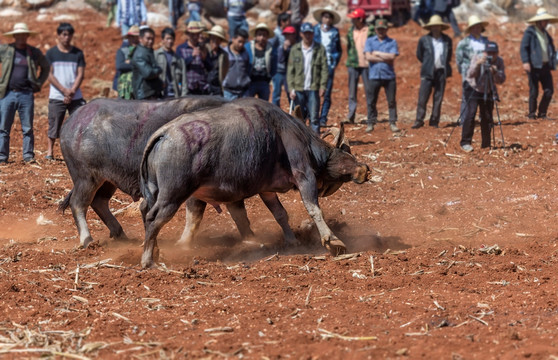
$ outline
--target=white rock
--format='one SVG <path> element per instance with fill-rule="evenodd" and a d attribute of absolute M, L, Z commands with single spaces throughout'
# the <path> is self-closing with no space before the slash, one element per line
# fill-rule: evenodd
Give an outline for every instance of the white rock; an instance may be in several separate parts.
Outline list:
<path fill-rule="evenodd" d="M 39 14 L 36 19 L 36 21 L 47 21 L 48 19 L 48 15 L 46 14 Z"/>
<path fill-rule="evenodd" d="M 37 225 L 49 225 L 53 224 L 53 221 L 46 219 L 43 214 L 40 214 L 36 221 Z"/>
<path fill-rule="evenodd" d="M 169 18 L 163 14 L 156 13 L 152 12 L 148 12 L 147 15 L 147 24 L 150 26 L 159 27 L 166 26 L 170 26 Z"/>
<path fill-rule="evenodd" d="M 8 8 L 7 8 L 0 11 L 0 17 L 11 17 L 22 16 L 23 14 L 22 12 L 14 9 Z"/>
<path fill-rule="evenodd" d="M 58 21 L 62 22 L 63 21 L 75 21 L 78 17 L 78 16 L 70 14 L 61 14 L 54 17 L 53 16 L 53 21 Z"/>

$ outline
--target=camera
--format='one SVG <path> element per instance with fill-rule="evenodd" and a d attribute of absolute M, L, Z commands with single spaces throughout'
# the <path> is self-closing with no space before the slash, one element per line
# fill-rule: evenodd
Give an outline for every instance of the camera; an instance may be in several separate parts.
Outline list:
<path fill-rule="evenodd" d="M 486 62 L 489 64 L 491 64 L 494 58 L 493 55 L 488 55 L 486 59 Z"/>

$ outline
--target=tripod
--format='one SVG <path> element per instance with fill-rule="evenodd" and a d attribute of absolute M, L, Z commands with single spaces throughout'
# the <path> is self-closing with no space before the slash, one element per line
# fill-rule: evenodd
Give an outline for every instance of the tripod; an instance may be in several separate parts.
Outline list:
<path fill-rule="evenodd" d="M 483 99 L 485 103 L 488 99 L 489 93 L 492 97 L 491 101 L 492 100 L 496 108 L 497 117 L 497 121 L 501 131 L 502 141 L 503 147 L 505 147 L 505 144 L 503 132 L 502 125 L 499 113 L 498 103 L 500 100 L 494 82 L 493 76 L 490 70 L 491 63 L 488 61 L 482 65 L 482 74 L 480 78 L 481 81 L 484 80 L 484 90 Z M 459 116 L 457 120 L 458 125 L 462 119 L 463 115 L 465 111 L 468 107 L 470 101 L 475 93 L 474 89 L 465 101 L 465 105 L 461 111 Z M 492 118 L 491 126 L 492 138 L 493 139 L 492 144 L 495 144 L 495 137 L 494 122 Z M 457 126 L 451 130 L 451 131 L 444 145 L 446 147 L 454 131 Z"/>

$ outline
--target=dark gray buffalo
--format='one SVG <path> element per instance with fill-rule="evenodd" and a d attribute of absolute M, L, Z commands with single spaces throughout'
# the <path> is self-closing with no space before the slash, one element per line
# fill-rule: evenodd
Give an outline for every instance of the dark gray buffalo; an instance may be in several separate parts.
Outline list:
<path fill-rule="evenodd" d="M 70 205 L 79 234 L 81 247 L 86 247 L 92 240 L 86 221 L 86 212 L 90 205 L 109 229 L 111 238 L 127 239 L 121 225 L 110 211 L 108 204 L 117 187 L 137 201 L 141 196 L 139 185 L 139 170 L 144 149 L 149 137 L 160 127 L 182 114 L 219 106 L 227 102 L 223 98 L 206 96 L 192 96 L 183 98 L 164 101 L 131 101 L 111 99 L 96 99 L 78 109 L 63 125 L 60 136 L 61 149 L 74 186 L 58 208 L 63 211 Z"/>
<path fill-rule="evenodd" d="M 308 212 L 315 222 L 321 237 L 322 244 L 333 254 L 345 252 L 345 244 L 334 235 L 325 222 L 318 201 L 319 194 L 327 195 L 338 188 L 342 183 L 352 181 L 362 184 L 367 178 L 369 170 L 366 165 L 358 162 L 354 156 L 323 141 L 300 121 L 288 115 L 272 104 L 259 99 L 245 98 L 205 111 L 182 115 L 155 132 L 146 145 L 140 171 L 140 185 L 144 200 L 140 206 L 146 231 L 141 263 L 143 267 L 153 266 L 153 253 L 159 231 L 174 215 L 182 204 L 188 199 L 187 208 L 194 220 L 191 226 L 195 228 L 201 219 L 206 202 L 216 207 L 221 203 L 234 203 L 257 194 L 276 203 L 271 205 L 266 203 L 276 218 L 281 217 L 273 210 L 284 209 L 274 193 L 298 189 Z"/>

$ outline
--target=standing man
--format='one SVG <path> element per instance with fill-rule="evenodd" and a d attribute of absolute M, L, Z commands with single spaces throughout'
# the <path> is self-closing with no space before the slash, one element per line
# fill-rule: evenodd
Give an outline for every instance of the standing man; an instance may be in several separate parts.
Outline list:
<path fill-rule="evenodd" d="M 274 37 L 269 40 L 276 52 L 278 61 L 277 64 L 277 70 L 272 79 L 273 88 L 272 95 L 272 103 L 280 107 L 281 88 L 284 87 L 288 97 L 288 92 L 286 82 L 286 58 L 284 62 L 279 62 L 279 53 L 285 42 L 285 36 L 283 33 L 284 29 L 290 26 L 290 15 L 284 11 L 277 16 L 277 25 L 274 31 Z M 294 32 L 296 35 L 296 30 Z"/>
<path fill-rule="evenodd" d="M 552 38 L 546 30 L 547 25 L 550 23 L 558 22 L 558 18 L 547 13 L 544 8 L 539 8 L 535 16 L 528 20 L 531 25 L 525 30 L 520 48 L 520 54 L 523 67 L 529 79 L 529 109 L 528 118 L 533 119 L 537 118 L 546 119 L 549 105 L 554 91 L 553 86 L 553 80 L 551 70 L 556 70 L 556 52 Z M 538 88 L 540 82 L 543 92 L 538 108 L 538 114 L 537 109 Z"/>
<path fill-rule="evenodd" d="M 107 10 L 108 10 L 106 28 L 107 26 L 107 28 L 111 26 L 112 22 L 115 18 L 116 9 L 117 7 L 116 0 L 106 0 Z"/>
<path fill-rule="evenodd" d="M 307 16 L 309 11 L 309 7 L 308 0 L 274 0 L 271 6 L 271 10 L 274 14 L 278 15 L 281 13 L 287 12 L 291 17 L 291 25 L 299 32 L 303 19 Z"/>
<path fill-rule="evenodd" d="M 178 56 L 173 49 L 175 38 L 175 33 L 173 29 L 168 27 L 162 30 L 162 46 L 154 52 L 155 58 L 159 67 L 163 70 L 159 76 L 164 85 L 163 96 L 165 98 L 177 98 L 186 95 L 186 90 L 187 86 L 185 65 L 183 59 Z"/>
<path fill-rule="evenodd" d="M 0 61 L 1 65 L 0 90 L 0 164 L 7 163 L 9 156 L 9 147 L 11 127 L 14 121 L 16 110 L 19 114 L 23 136 L 23 158 L 25 162 L 34 162 L 34 137 L 33 130 L 34 108 L 34 93 L 39 91 L 49 75 L 50 64 L 40 50 L 27 44 L 28 37 L 37 33 L 30 31 L 26 23 L 15 23 L 12 31 L 3 34 L 14 38 L 14 42 L 9 44 L 0 44 Z"/>
<path fill-rule="evenodd" d="M 320 110 L 320 97 L 324 96 L 327 84 L 328 76 L 327 56 L 324 47 L 314 41 L 314 31 L 313 26 L 307 22 L 302 24 L 300 30 L 302 41 L 292 46 L 288 61 L 287 74 L 287 80 L 290 91 L 290 99 L 302 108 L 304 119 L 309 118 L 311 128 L 316 134 L 320 134 L 319 108 Z"/>
<path fill-rule="evenodd" d="M 488 42 L 483 52 L 474 56 L 467 74 L 467 81 L 473 89 L 472 95 L 467 105 L 468 107 L 462 130 L 461 147 L 463 151 L 468 152 L 474 151 L 471 144 L 474 131 L 474 115 L 478 106 L 480 114 L 481 134 L 482 139 L 481 147 L 484 148 L 490 147 L 491 143 L 490 133 L 493 126 L 493 114 L 494 100 L 498 98 L 496 84 L 502 84 L 505 80 L 505 76 L 504 63 L 502 58 L 498 56 L 498 45 L 494 42 Z M 489 85 L 492 81 L 493 88 Z"/>
<path fill-rule="evenodd" d="M 246 18 L 245 12 L 246 0 L 224 0 L 224 8 L 227 13 L 227 17 L 229 28 L 229 37 L 233 38 L 237 28 L 241 28 L 248 32 L 249 28 Z"/>
<path fill-rule="evenodd" d="M 130 27 L 126 36 L 123 41 L 121 47 L 117 50 L 115 58 L 116 66 L 116 70 L 115 77 L 113 81 L 113 89 L 118 91 L 118 98 L 128 99 L 126 100 L 132 99 L 133 95 L 132 80 L 132 67 L 130 61 L 130 54 L 133 48 L 139 44 L 139 27 L 134 25 L 135 26 Z"/>
<path fill-rule="evenodd" d="M 433 11 L 435 15 L 439 15 L 442 19 L 450 23 L 454 33 L 454 37 L 458 37 L 461 36 L 461 32 L 457 23 L 457 21 L 452 9 L 460 5 L 461 0 L 433 0 Z"/>
<path fill-rule="evenodd" d="M 140 29 L 139 40 L 139 44 L 131 51 L 132 79 L 132 83 L 134 98 L 138 100 L 149 99 L 156 99 L 162 97 L 163 89 L 163 83 L 159 77 L 162 72 L 155 59 L 153 48 L 154 38 L 154 32 L 150 27 Z"/>
<path fill-rule="evenodd" d="M 138 26 L 147 24 L 147 10 L 145 5 L 144 0 L 118 0 L 117 6 L 116 21 L 117 25 L 121 28 L 121 32 L 122 36 L 126 35 L 130 27 L 134 25 Z"/>
<path fill-rule="evenodd" d="M 287 95 L 287 99 L 289 99 L 289 90 L 287 82 L 287 70 L 288 60 L 292 46 L 296 43 L 296 39 L 298 35 L 295 28 L 292 26 L 287 26 L 283 31 L 283 35 L 285 38 L 282 45 L 277 49 L 277 71 L 272 80 L 273 86 L 272 103 L 280 107 L 281 88 L 284 88 Z"/>
<path fill-rule="evenodd" d="M 456 56 L 457 68 L 462 77 L 462 97 L 460 111 L 460 122 L 462 125 L 464 119 L 468 116 L 465 112 L 467 108 L 466 105 L 472 93 L 472 89 L 467 82 L 467 75 L 472 58 L 477 54 L 483 52 L 488 40 L 486 37 L 481 35 L 484 31 L 486 26 L 488 26 L 488 22 L 480 20 L 479 16 L 473 15 L 468 18 L 468 25 L 465 31 L 468 35 L 458 43 L 456 50 Z M 476 114 L 472 114 L 474 119 Z"/>
<path fill-rule="evenodd" d="M 362 8 L 357 8 L 347 16 L 352 20 L 352 25 L 347 34 L 347 59 L 346 64 L 348 72 L 349 100 L 348 98 L 348 112 L 347 119 L 343 122 L 354 123 L 357 105 L 357 96 L 359 77 L 362 78 L 366 96 L 368 117 L 367 118 L 368 122 L 372 122 L 372 107 L 369 89 L 370 85 L 368 71 L 369 65 L 364 55 L 364 49 L 366 41 L 375 34 L 373 25 L 367 26 L 365 22 L 366 14 Z"/>
<path fill-rule="evenodd" d="M 339 63 L 342 53 L 339 31 L 334 25 L 340 22 L 340 18 L 339 14 L 329 7 L 318 9 L 312 14 L 318 23 L 314 28 L 314 41 L 319 44 L 323 45 L 326 51 L 328 70 L 328 79 L 320 114 L 320 126 L 324 128 L 327 124 L 327 119 L 331 103 L 331 94 L 333 85 L 335 69 Z"/>
<path fill-rule="evenodd" d="M 208 55 L 211 65 L 211 69 L 208 74 L 209 94 L 214 95 L 223 96 L 223 81 L 229 69 L 229 62 L 228 55 L 221 45 L 222 43 L 227 41 L 225 30 L 219 25 L 214 25 L 208 33 L 209 37 L 208 50 Z"/>
<path fill-rule="evenodd" d="M 250 75 L 251 81 L 249 89 L 249 96 L 253 97 L 258 96 L 258 98 L 269 101 L 270 93 L 270 89 L 269 85 L 272 78 L 276 72 L 277 66 L 277 61 L 276 50 L 268 40 L 274 36 L 274 34 L 265 23 L 260 23 L 253 29 L 252 34 L 253 40 L 249 42 L 245 45 L 247 51 L 250 59 L 251 74 Z"/>
<path fill-rule="evenodd" d="M 176 29 L 179 18 L 185 13 L 184 0 L 168 0 L 169 15 L 169 19 L 173 29 Z"/>
<path fill-rule="evenodd" d="M 188 23 L 186 31 L 187 37 L 187 41 L 177 47 L 177 54 L 184 60 L 186 68 L 187 88 L 187 93 L 194 95 L 205 95 L 209 93 L 209 85 L 207 79 L 209 69 L 210 70 L 211 64 L 209 60 L 207 48 L 201 41 L 201 34 L 205 29 L 204 25 L 200 22 L 196 21 L 192 21 Z"/>
<path fill-rule="evenodd" d="M 412 127 L 414 129 L 421 128 L 424 124 L 424 120 L 426 113 L 426 106 L 432 90 L 434 90 L 432 112 L 428 125 L 437 128 L 439 125 L 442 104 L 447 78 L 451 76 L 452 41 L 450 37 L 442 33 L 442 31 L 448 29 L 448 25 L 444 23 L 439 15 L 433 15 L 427 24 L 422 27 L 430 31 L 428 34 L 421 37 L 418 43 L 416 53 L 417 59 L 422 63 L 421 70 L 421 78 L 415 122 Z"/>
<path fill-rule="evenodd" d="M 233 100 L 240 97 L 244 97 L 248 96 L 248 92 L 251 80 L 250 79 L 250 60 L 248 52 L 245 47 L 245 44 L 248 38 L 248 32 L 241 28 L 238 28 L 229 45 L 226 49 L 229 66 L 228 71 L 223 81 L 223 86 L 224 98 L 228 100 Z"/>
<path fill-rule="evenodd" d="M 78 48 L 73 46 L 71 43 L 75 31 L 72 25 L 68 23 L 60 23 L 57 29 L 58 41 L 57 45 L 48 50 L 46 54 L 47 59 L 51 65 L 49 77 L 50 87 L 48 110 L 48 145 L 46 159 L 50 160 L 54 160 L 53 153 L 53 149 L 56 139 L 59 138 L 60 129 L 67 111 L 71 115 L 74 111 L 85 103 L 80 88 L 82 82 L 84 77 L 85 61 L 83 52 Z"/>
<path fill-rule="evenodd" d="M 371 115 L 371 119 L 368 119 L 366 132 L 372 132 L 377 121 L 377 110 L 376 106 L 380 88 L 384 88 L 388 103 L 390 128 L 392 132 L 399 132 L 400 130 L 396 125 L 397 119 L 396 96 L 396 82 L 394 68 L 394 63 L 395 59 L 399 54 L 397 41 L 387 36 L 388 26 L 386 19 L 380 18 L 375 21 L 375 27 L 377 35 L 367 39 L 364 51 L 366 60 L 369 62 L 369 76 L 370 82 L 369 93 L 370 101 L 372 106 Z"/>

